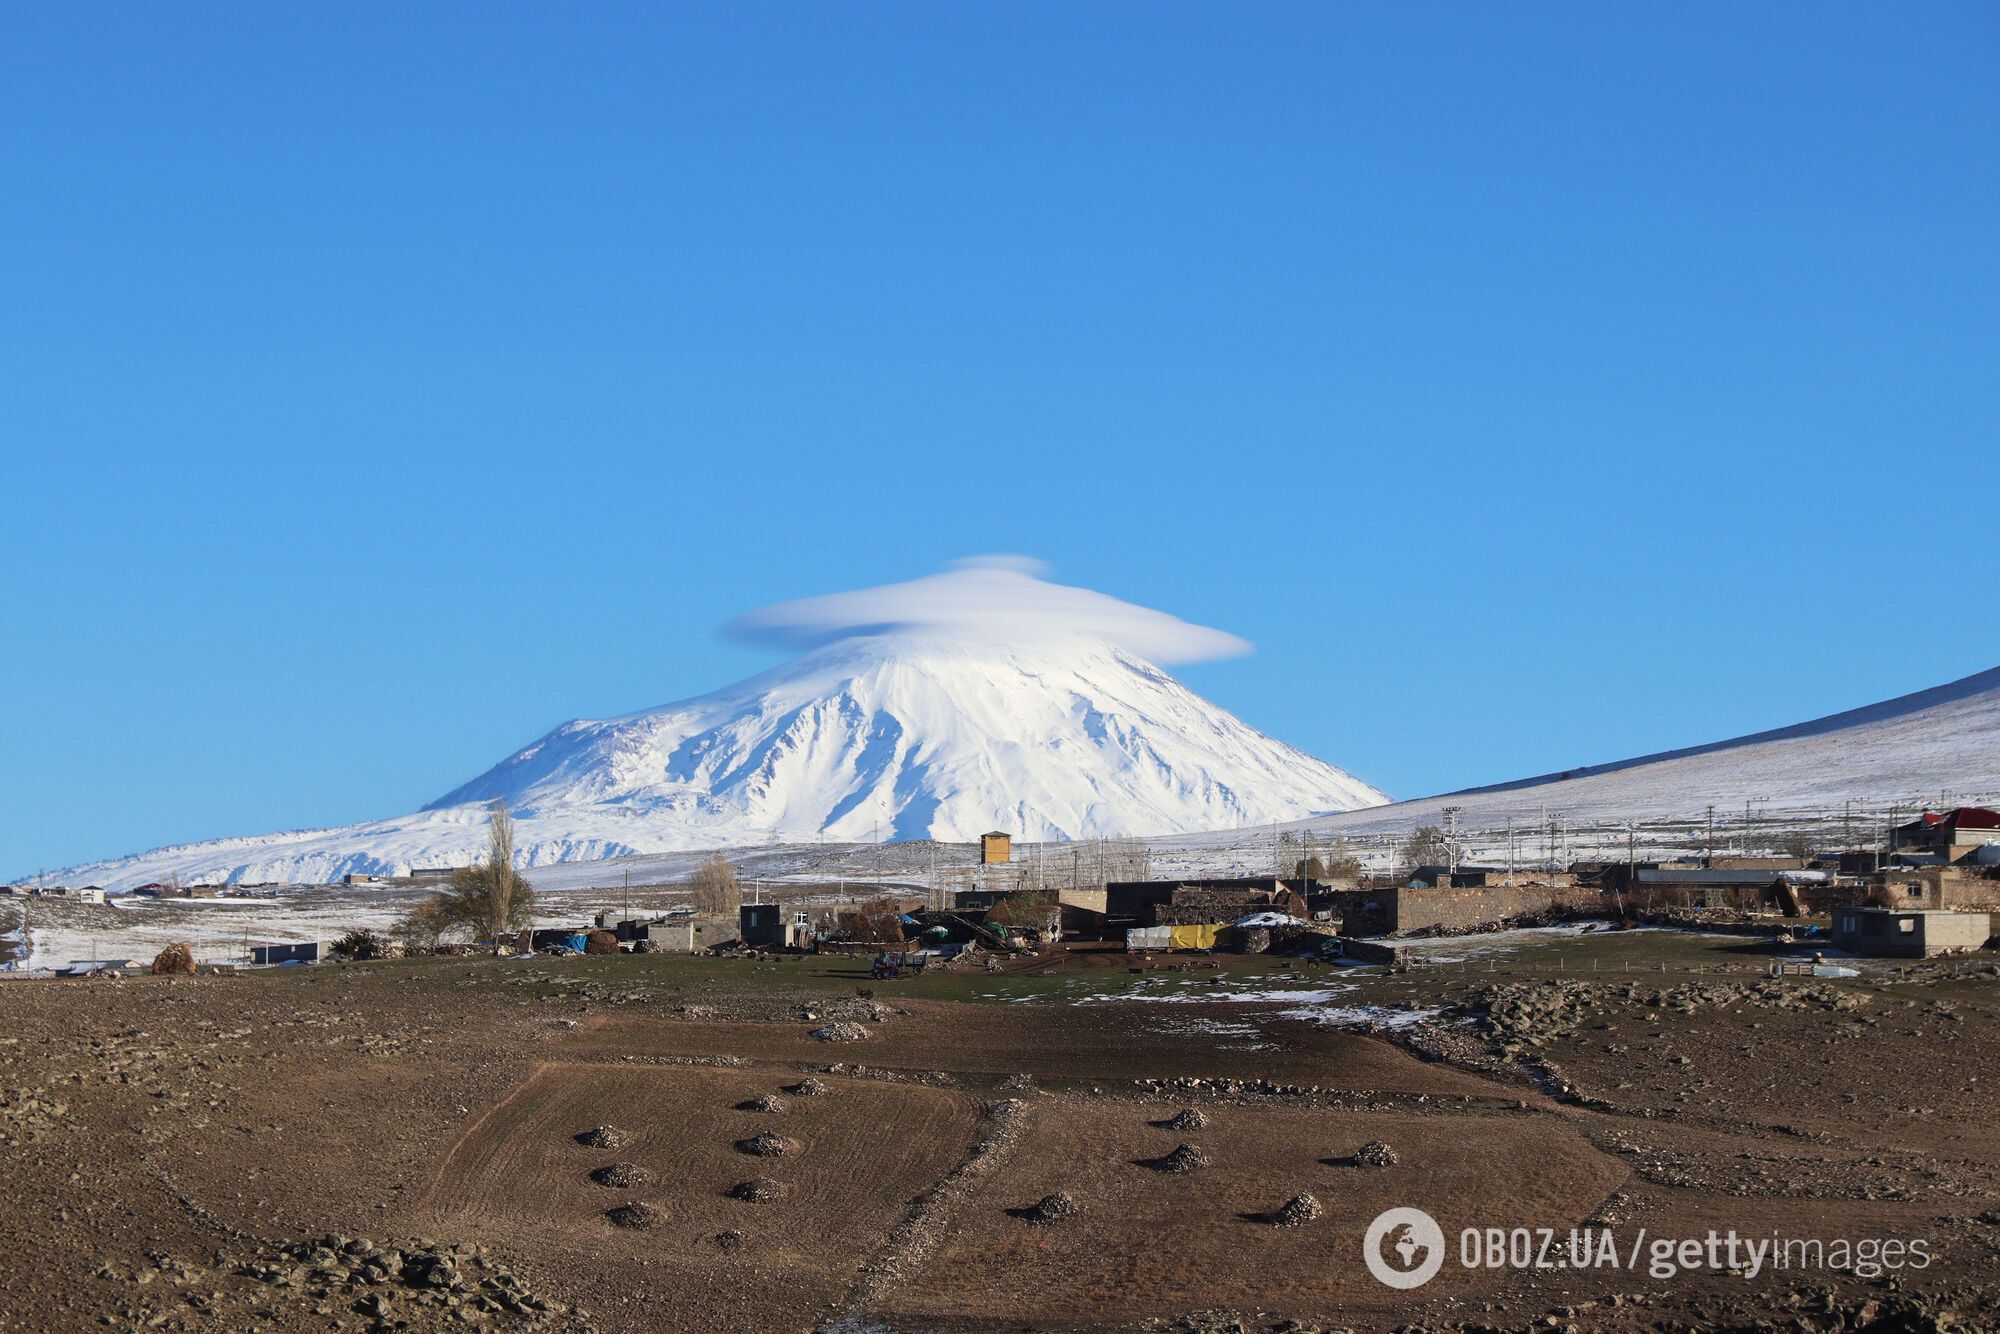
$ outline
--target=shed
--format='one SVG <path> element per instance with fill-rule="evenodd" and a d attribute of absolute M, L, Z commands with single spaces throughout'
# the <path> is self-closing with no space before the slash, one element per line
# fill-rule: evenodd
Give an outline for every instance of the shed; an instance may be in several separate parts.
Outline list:
<path fill-rule="evenodd" d="M 289 942 L 254 945 L 250 950 L 252 964 L 266 966 L 288 963 L 317 963 L 321 956 L 321 947 L 318 941 L 305 942 Z"/>
<path fill-rule="evenodd" d="M 1838 948 L 1866 956 L 1916 958 L 1983 949 L 1993 934 L 1993 915 L 1988 912 L 1939 910 L 1908 910 L 1879 907 L 1845 907 L 1834 910 L 1832 940 Z"/>

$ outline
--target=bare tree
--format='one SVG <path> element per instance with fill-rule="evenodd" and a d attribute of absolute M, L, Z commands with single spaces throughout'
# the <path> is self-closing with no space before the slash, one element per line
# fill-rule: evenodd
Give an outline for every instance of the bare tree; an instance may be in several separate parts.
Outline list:
<path fill-rule="evenodd" d="M 525 892 L 526 886 L 513 871 L 515 845 L 513 824 L 504 799 L 495 799 L 490 808 L 489 851 L 488 863 L 492 872 L 487 881 L 489 934 L 497 935 L 513 924 L 512 902 L 516 884 Z"/>
<path fill-rule="evenodd" d="M 850 911 L 840 914 L 839 930 L 842 938 L 853 941 L 892 944 L 900 944 L 904 938 L 899 912 L 896 903 L 884 897 L 864 901 Z"/>
<path fill-rule="evenodd" d="M 734 866 L 718 852 L 698 867 L 692 879 L 693 905 L 698 914 L 706 916 L 735 916 L 740 908 L 742 897 L 740 884 Z"/>
<path fill-rule="evenodd" d="M 460 924 L 452 919 L 445 897 L 441 896 L 426 900 L 414 906 L 398 924 L 395 930 L 409 953 L 430 953 L 436 950 L 445 934 Z"/>
<path fill-rule="evenodd" d="M 1363 872 L 1363 865 L 1344 839 L 1336 839 L 1331 846 L 1298 863 L 1296 874 L 1318 880 L 1357 880 Z"/>
<path fill-rule="evenodd" d="M 1793 830 L 1785 833 L 1779 840 L 1779 849 L 1784 855 L 1804 861 L 1809 861 L 1815 854 L 1814 840 L 1809 832 L 1802 830 Z"/>
<path fill-rule="evenodd" d="M 1448 863 L 1450 851 L 1448 841 L 1440 827 L 1426 824 L 1413 830 L 1401 849 L 1401 858 L 1411 868 L 1428 865 L 1444 865 Z"/>
<path fill-rule="evenodd" d="M 533 914 L 532 888 L 513 867 L 514 845 L 513 825 L 503 800 L 492 803 L 488 858 L 484 864 L 459 869 L 452 876 L 449 889 L 432 901 L 430 910 L 440 931 L 450 926 L 468 927 L 476 938 L 497 940 L 504 934 L 531 926 Z M 426 929 L 432 922 L 426 921 L 418 924 Z"/>

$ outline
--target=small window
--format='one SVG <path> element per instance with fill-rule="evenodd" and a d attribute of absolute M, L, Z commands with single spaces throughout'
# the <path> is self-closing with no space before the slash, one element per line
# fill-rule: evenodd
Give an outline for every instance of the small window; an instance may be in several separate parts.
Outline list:
<path fill-rule="evenodd" d="M 1922 897 L 1923 890 L 1921 885 L 1912 884 L 1907 887 L 1907 896 L 1914 898 Z"/>
<path fill-rule="evenodd" d="M 1910 934 L 1914 933 L 1917 925 L 1915 918 L 1904 918 L 1899 921 L 1898 925 L 1901 932 L 1906 934 Z"/>

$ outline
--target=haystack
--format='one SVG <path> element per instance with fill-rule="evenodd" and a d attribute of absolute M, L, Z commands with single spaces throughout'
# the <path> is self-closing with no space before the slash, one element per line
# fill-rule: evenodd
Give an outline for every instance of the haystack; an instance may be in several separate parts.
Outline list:
<path fill-rule="evenodd" d="M 157 954 L 152 965 L 152 974 L 159 975 L 195 974 L 196 967 L 191 946 L 185 943 L 177 943 L 167 947 Z"/>

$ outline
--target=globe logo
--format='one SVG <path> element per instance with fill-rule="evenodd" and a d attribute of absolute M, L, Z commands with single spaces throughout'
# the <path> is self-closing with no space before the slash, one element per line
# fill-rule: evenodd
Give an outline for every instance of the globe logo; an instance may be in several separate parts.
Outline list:
<path fill-rule="evenodd" d="M 1378 1215 L 1366 1230 L 1363 1246 L 1364 1260 L 1370 1272 L 1378 1281 L 1391 1288 L 1405 1290 L 1416 1288 L 1431 1280 L 1439 1272 L 1445 1257 L 1445 1240 L 1439 1224 L 1424 1210 L 1397 1206 Z"/>

